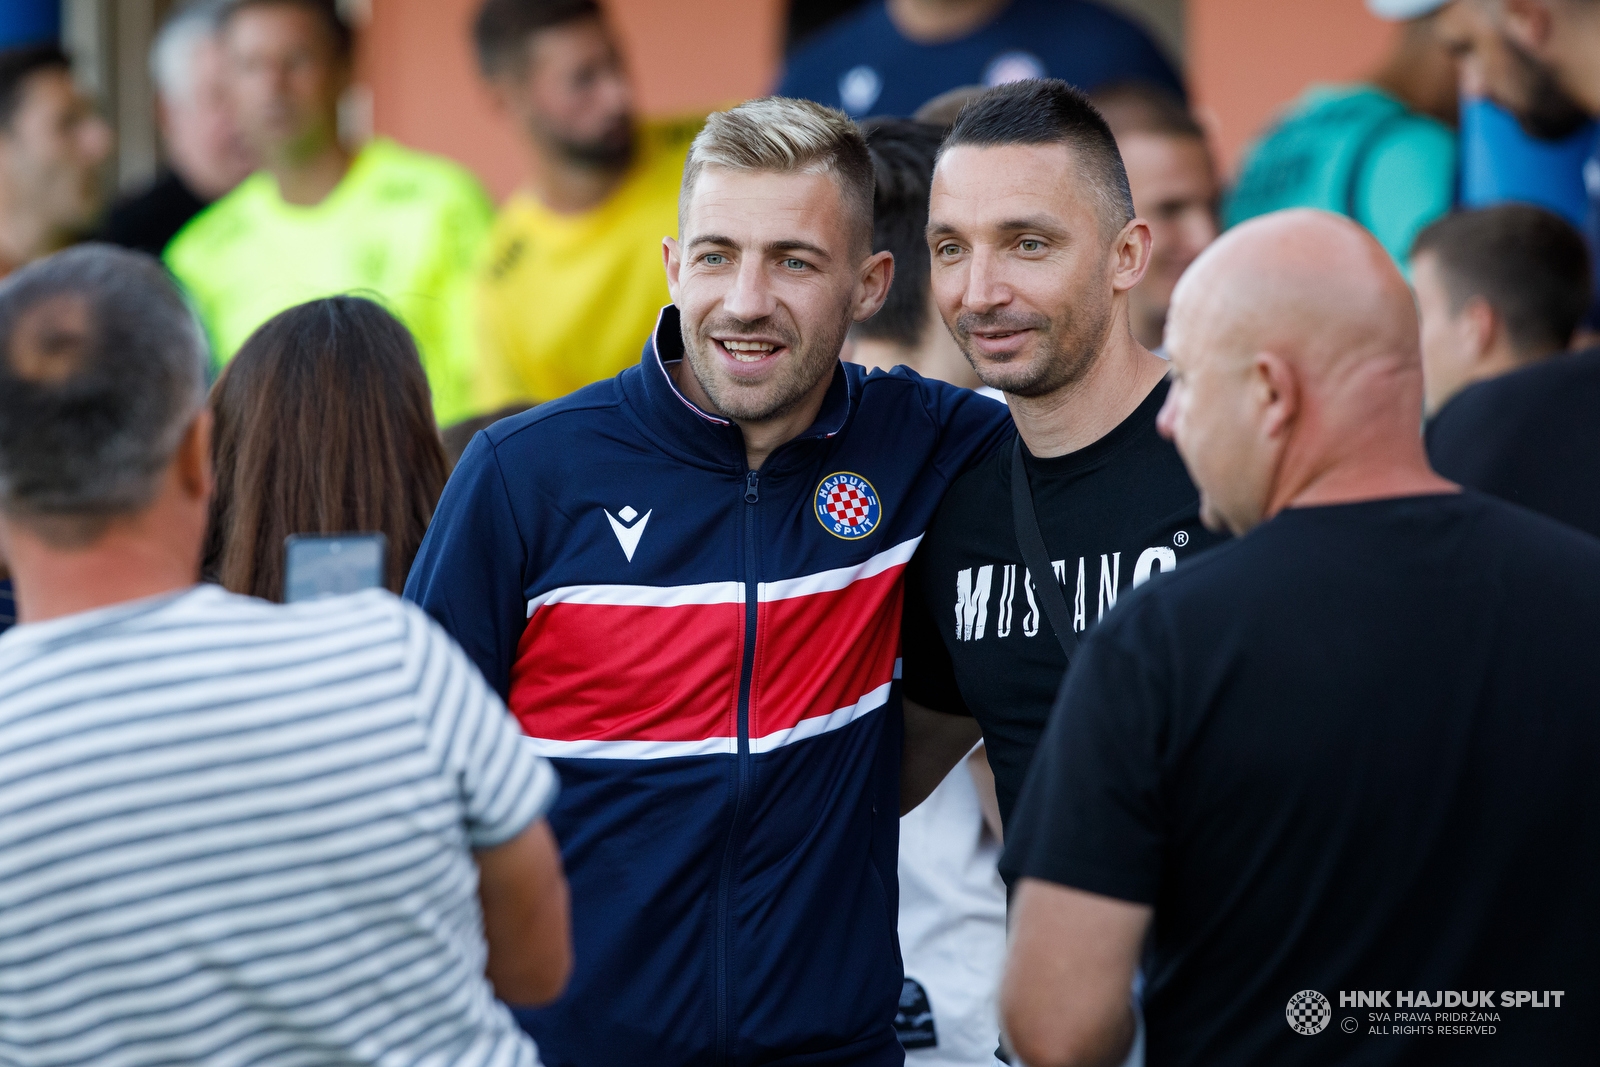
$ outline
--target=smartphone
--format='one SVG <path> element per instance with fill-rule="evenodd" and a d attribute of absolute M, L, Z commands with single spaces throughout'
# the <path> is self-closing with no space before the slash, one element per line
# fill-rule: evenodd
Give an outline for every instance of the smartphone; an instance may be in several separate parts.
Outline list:
<path fill-rule="evenodd" d="M 344 595 L 383 586 L 387 546 L 384 534 L 375 532 L 331 535 L 297 534 L 288 536 L 285 541 L 285 569 L 284 602 L 291 603 Z"/>

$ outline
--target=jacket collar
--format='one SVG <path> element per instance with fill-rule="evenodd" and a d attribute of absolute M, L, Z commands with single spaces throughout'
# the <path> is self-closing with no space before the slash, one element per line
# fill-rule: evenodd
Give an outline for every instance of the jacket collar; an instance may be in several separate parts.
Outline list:
<path fill-rule="evenodd" d="M 683 360 L 684 353 L 678 308 L 670 304 L 661 309 L 654 331 L 645 344 L 637 375 L 624 375 L 623 389 L 650 429 L 662 437 L 672 450 L 687 453 L 688 457 L 719 467 L 730 467 L 742 472 L 745 466 L 743 437 L 739 427 L 725 417 L 708 412 L 691 402 L 679 389 L 668 371 L 668 364 Z M 846 429 L 859 399 L 860 383 L 842 364 L 837 366 L 815 422 L 806 430 L 776 451 L 765 467 L 777 472 L 794 463 L 806 443 L 835 437 Z"/>

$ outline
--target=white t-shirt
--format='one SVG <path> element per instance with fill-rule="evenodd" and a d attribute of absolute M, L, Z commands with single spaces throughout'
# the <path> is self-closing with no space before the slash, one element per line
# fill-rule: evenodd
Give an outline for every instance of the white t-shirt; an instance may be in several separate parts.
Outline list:
<path fill-rule="evenodd" d="M 270 1064 L 537 1065 L 537 1050 L 490 991 L 472 851 L 507 842 L 544 813 L 558 789 L 552 766 L 532 752 L 512 718 L 456 645 L 419 610 L 382 591 L 286 607 L 199 586 L 183 592 L 14 628 L 0 637 L 0 1062 L 18 1065 Z"/>
<path fill-rule="evenodd" d="M 1006 894 L 997 867 L 1001 844 L 985 827 L 975 785 L 963 759 L 924 802 L 901 819 L 899 860 L 900 906 L 898 927 L 906 978 L 917 983 L 925 995 L 936 1046 L 907 1048 L 907 1064 L 917 1067 L 991 1067 L 999 1034 L 997 996 L 1004 958 L 1006 931 Z M 914 1002 L 916 991 L 908 987 L 902 998 L 902 1018 L 913 1022 L 923 1011 Z"/>

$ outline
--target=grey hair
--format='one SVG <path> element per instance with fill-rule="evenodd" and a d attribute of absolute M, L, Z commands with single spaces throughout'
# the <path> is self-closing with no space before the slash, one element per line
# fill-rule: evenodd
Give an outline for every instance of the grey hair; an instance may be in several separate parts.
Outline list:
<path fill-rule="evenodd" d="M 209 39 L 215 38 L 220 29 L 220 17 L 227 0 L 194 0 L 179 8 L 166 19 L 152 43 L 149 54 L 149 68 L 152 82 L 163 97 L 169 100 L 187 100 L 193 92 L 193 57 L 196 46 Z"/>
<path fill-rule="evenodd" d="M 828 173 L 838 183 L 846 208 L 854 215 L 860 248 L 870 252 L 873 218 L 874 170 L 865 139 L 858 127 L 844 112 L 809 101 L 775 96 L 752 100 L 727 111 L 713 113 L 693 142 L 685 164 L 679 202 L 680 226 L 700 172 L 709 165 L 734 170 L 805 174 Z"/>
<path fill-rule="evenodd" d="M 161 477 L 205 399 L 208 357 L 204 336 L 190 310 L 158 262 L 149 256 L 101 244 L 84 244 L 24 266 L 0 284 L 0 514 L 34 526 L 64 547 L 93 540 L 113 517 L 142 510 L 154 498 Z"/>

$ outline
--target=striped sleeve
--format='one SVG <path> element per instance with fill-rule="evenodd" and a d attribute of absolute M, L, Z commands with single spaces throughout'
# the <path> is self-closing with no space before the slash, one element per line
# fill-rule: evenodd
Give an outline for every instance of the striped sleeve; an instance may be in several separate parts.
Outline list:
<path fill-rule="evenodd" d="M 414 643 L 420 662 L 417 696 L 428 747 L 454 785 L 463 810 L 469 844 L 479 850 L 494 847 L 511 840 L 549 810 L 560 788 L 554 767 L 537 752 L 500 699 L 488 687 L 481 674 L 451 638 L 423 612 L 408 604 L 406 609 L 419 633 Z"/>

